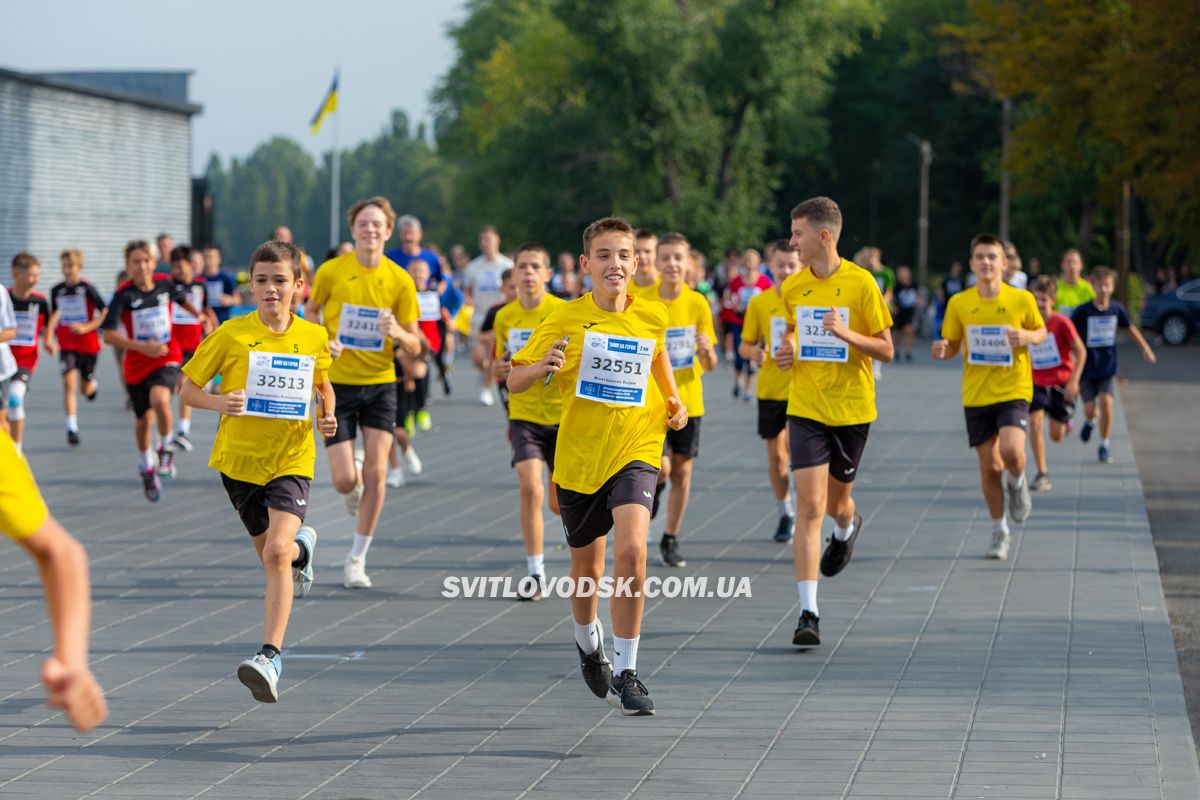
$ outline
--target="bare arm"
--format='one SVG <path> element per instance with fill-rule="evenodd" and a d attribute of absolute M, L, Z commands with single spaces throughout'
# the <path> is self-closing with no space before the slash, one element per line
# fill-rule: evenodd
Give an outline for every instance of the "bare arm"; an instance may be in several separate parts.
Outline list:
<path fill-rule="evenodd" d="M 328 439 L 337 433 L 337 422 L 335 413 L 336 407 L 336 397 L 331 382 L 322 374 L 317 387 L 318 411 L 317 427 L 323 438 Z"/>
<path fill-rule="evenodd" d="M 1072 372 L 1064 388 L 1064 396 L 1067 401 L 1073 401 L 1078 394 L 1080 379 L 1086 363 L 1086 347 L 1081 339 L 1077 335 L 1071 342 L 1073 365 Z"/>
<path fill-rule="evenodd" d="M 169 350 L 168 345 L 151 342 L 142 342 L 132 339 L 115 329 L 105 329 L 103 335 L 104 341 L 112 346 L 135 351 L 151 357 L 159 357 L 165 355 Z"/>
<path fill-rule="evenodd" d="M 188 378 L 183 384 L 180 391 L 180 400 L 183 404 L 196 408 L 205 409 L 231 416 L 239 416 L 243 414 L 245 409 L 245 390 L 236 390 L 218 395 L 210 395 Z"/>
<path fill-rule="evenodd" d="M 106 307 L 98 310 L 94 318 L 88 322 L 76 326 L 72 326 L 72 330 L 78 335 L 86 334 L 97 330 L 101 325 L 108 314 L 108 308 Z"/>
<path fill-rule="evenodd" d="M 752 342 L 748 341 L 743 338 L 740 343 L 738 349 L 738 353 L 741 357 L 750 361 L 755 364 L 760 366 L 764 363 L 767 351 L 756 342 Z"/>
<path fill-rule="evenodd" d="M 0 343 L 6 342 L 16 338 L 17 330 L 14 326 L 13 328 L 8 328 L 0 329 Z"/>
<path fill-rule="evenodd" d="M 559 371 L 565 363 L 565 357 L 563 349 L 567 344 L 567 339 L 560 339 L 554 343 L 541 360 L 532 364 L 513 366 L 506 381 L 509 391 L 513 393 L 521 393 L 531 388 L 538 379 L 542 379 L 550 373 Z M 673 374 L 671 380 L 673 386 Z"/>
<path fill-rule="evenodd" d="M 936 360 L 947 360 L 953 358 L 958 352 L 961 346 L 962 339 L 950 340 L 944 338 L 935 340 L 931 343 L 931 355 Z"/>
<path fill-rule="evenodd" d="M 697 336 L 697 352 L 703 369 L 707 372 L 714 370 L 718 364 L 718 359 L 716 351 L 712 341 L 708 335 L 700 332 Z"/>
<path fill-rule="evenodd" d="M 671 365 L 669 356 L 664 348 L 652 365 L 652 372 L 659 389 L 666 401 L 667 411 L 669 415 L 668 424 L 671 429 L 679 430 L 686 426 L 688 421 L 688 411 L 679 397 L 673 369 Z"/>
<path fill-rule="evenodd" d="M 1144 360 L 1151 364 L 1156 364 L 1156 356 L 1152 349 L 1139 329 L 1135 326 L 1131 325 L 1127 330 L 1129 334 L 1140 347 Z"/>

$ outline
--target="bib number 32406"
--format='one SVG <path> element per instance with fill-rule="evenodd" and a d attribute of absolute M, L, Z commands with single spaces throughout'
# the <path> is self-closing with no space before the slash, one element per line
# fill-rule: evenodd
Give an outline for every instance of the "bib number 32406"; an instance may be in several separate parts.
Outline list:
<path fill-rule="evenodd" d="M 579 374 L 576 386 L 576 396 L 612 405 L 644 406 L 655 347 L 655 340 L 592 332 L 588 331 L 584 336 Z"/>
<path fill-rule="evenodd" d="M 967 363 L 972 365 L 996 367 L 1013 367 L 1013 351 L 1007 333 L 1007 326 L 969 325 L 967 329 Z"/>
<path fill-rule="evenodd" d="M 250 352 L 246 386 L 246 415 L 297 420 L 307 419 L 309 415 L 309 405 L 312 394 L 315 358 L 311 356 L 298 356 L 264 352 Z"/>

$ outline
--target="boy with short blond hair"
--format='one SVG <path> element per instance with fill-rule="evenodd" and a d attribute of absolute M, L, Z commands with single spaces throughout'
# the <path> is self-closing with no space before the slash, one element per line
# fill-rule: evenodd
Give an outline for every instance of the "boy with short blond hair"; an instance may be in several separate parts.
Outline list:
<path fill-rule="evenodd" d="M 337 431 L 336 397 L 326 374 L 332 362 L 326 329 L 291 313 L 293 295 L 303 290 L 302 253 L 290 243 L 275 241 L 261 244 L 250 257 L 250 285 L 257 307 L 256 312 L 228 321 L 201 342 L 183 370 L 182 403 L 222 414 L 209 464 L 220 473 L 225 490 L 253 543 L 268 579 L 264 603 L 264 643 L 256 654 L 239 665 L 236 675 L 258 701 L 271 704 L 278 699 L 278 684 L 282 669 L 281 651 L 294 596 L 303 598 L 312 585 L 317 531 L 304 524 L 315 463 L 310 403 L 317 392 L 318 430 L 327 439 Z M 206 393 L 203 388 L 217 374 L 222 375 L 219 396 Z M 287 587 L 290 568 L 292 587 Z"/>
<path fill-rule="evenodd" d="M 83 253 L 76 249 L 65 249 L 60 256 L 63 280 L 51 289 L 50 297 L 52 312 L 51 323 L 60 351 L 59 355 L 63 386 L 63 402 L 66 421 L 66 435 L 69 446 L 80 445 L 76 393 L 80 391 L 89 402 L 95 400 L 98 389 L 96 362 L 100 347 L 100 341 L 97 331 L 107 314 L 107 304 L 92 284 L 81 277 L 83 266 Z"/>
<path fill-rule="evenodd" d="M 577 588 L 572 604 L 576 643 L 584 679 L 591 691 L 628 716 L 653 715 L 655 706 L 636 670 L 644 598 L 645 552 L 651 504 L 664 438 L 663 419 L 673 431 L 687 426 L 687 411 L 680 399 L 665 344 L 668 311 L 663 304 L 630 296 L 629 286 L 636 267 L 633 230 L 626 221 L 610 217 L 594 221 L 584 232 L 580 266 L 592 276 L 593 291 L 554 310 L 534 331 L 516 355 L 507 382 L 512 393 L 520 393 L 547 381 L 557 384 L 563 405 L 556 445 L 554 479 Z M 596 592 L 579 593 L 579 578 L 601 579 L 605 565 L 605 542 L 609 530 L 615 530 L 614 577 L 630 588 L 611 600 L 615 668 L 605 654 Z M 653 376 L 657 391 L 648 384 Z"/>

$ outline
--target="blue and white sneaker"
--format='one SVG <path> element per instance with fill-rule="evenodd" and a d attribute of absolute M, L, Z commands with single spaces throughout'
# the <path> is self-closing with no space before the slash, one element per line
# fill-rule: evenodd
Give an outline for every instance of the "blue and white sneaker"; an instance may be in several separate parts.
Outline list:
<path fill-rule="evenodd" d="M 301 526 L 294 540 L 307 550 L 307 561 L 304 569 L 292 567 L 292 572 L 294 584 L 294 598 L 302 598 L 307 594 L 311 587 L 314 577 L 315 549 L 317 537 L 317 533 L 314 528 L 306 525 Z"/>
<path fill-rule="evenodd" d="M 238 667 L 237 676 L 244 685 L 249 688 L 254 699 L 263 703 L 273 703 L 277 701 L 278 695 L 277 687 L 282 670 L 282 661 L 279 655 L 269 658 L 260 652 L 253 657 L 244 661 Z"/>
<path fill-rule="evenodd" d="M 1098 449 L 1098 459 L 1100 463 L 1110 464 L 1114 463 L 1114 460 L 1110 453 L 1109 447 L 1105 444 L 1101 444 Z"/>

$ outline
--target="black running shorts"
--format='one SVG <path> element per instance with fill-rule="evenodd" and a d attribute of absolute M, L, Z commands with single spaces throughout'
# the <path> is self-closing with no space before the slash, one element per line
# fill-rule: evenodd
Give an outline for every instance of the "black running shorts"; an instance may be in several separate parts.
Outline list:
<path fill-rule="evenodd" d="M 140 419 L 151 408 L 150 395 L 152 388 L 156 386 L 163 386 L 173 392 L 178 384 L 180 373 L 178 366 L 167 366 L 156 369 L 141 382 L 137 384 L 126 384 L 127 390 L 135 416 Z"/>
<path fill-rule="evenodd" d="M 539 459 L 545 462 L 553 471 L 556 442 L 558 433 L 558 426 L 549 426 L 521 420 L 512 420 L 510 424 L 510 434 L 512 453 L 512 466 L 523 460 Z"/>
<path fill-rule="evenodd" d="M 358 426 L 392 432 L 396 426 L 397 391 L 395 382 L 390 381 L 385 383 L 362 385 L 332 383 L 336 400 L 335 415 L 337 419 L 337 433 L 325 441 L 326 447 L 344 441 L 355 441 Z"/>
<path fill-rule="evenodd" d="M 787 427 L 787 400 L 769 400 L 759 398 L 758 403 L 758 435 L 763 439 L 768 440 L 773 439 L 781 433 Z"/>
<path fill-rule="evenodd" d="M 570 547 L 586 547 L 597 539 L 607 535 L 614 525 L 612 509 L 621 505 L 640 504 L 650 511 L 660 469 L 636 460 L 625 466 L 607 480 L 595 493 L 583 494 L 555 486 L 567 542 Z"/>
<path fill-rule="evenodd" d="M 985 444 L 998 435 L 1001 427 L 1018 427 L 1025 431 L 1028 431 L 1028 421 L 1029 403 L 1023 400 L 1011 400 L 990 405 L 964 408 L 969 444 L 972 448 Z"/>
<path fill-rule="evenodd" d="M 1069 422 L 1074 412 L 1074 403 L 1066 401 L 1062 388 L 1058 386 L 1049 387 L 1035 386 L 1032 401 L 1030 405 L 1030 412 L 1043 411 L 1047 413 L 1050 418 L 1061 423 Z"/>
<path fill-rule="evenodd" d="M 700 437 L 702 416 L 689 417 L 688 423 L 680 430 L 667 429 L 664 444 L 664 454 L 671 454 L 694 458 L 699 455 Z"/>
<path fill-rule="evenodd" d="M 844 426 L 829 426 L 811 419 L 794 416 L 788 416 L 787 421 L 790 451 L 790 466 L 792 470 L 828 464 L 830 477 L 844 483 L 852 483 L 857 476 L 857 471 L 868 437 L 870 423 Z"/>
<path fill-rule="evenodd" d="M 280 476 L 263 485 L 237 480 L 222 474 L 221 478 L 230 500 L 248 533 L 254 538 L 263 534 L 269 529 L 269 512 L 271 508 L 293 514 L 303 522 L 307 511 L 311 480 L 306 477 L 291 475 Z"/>

